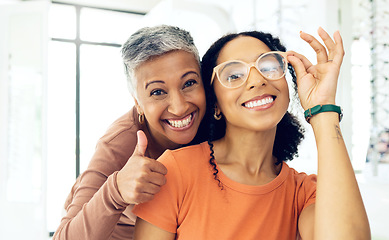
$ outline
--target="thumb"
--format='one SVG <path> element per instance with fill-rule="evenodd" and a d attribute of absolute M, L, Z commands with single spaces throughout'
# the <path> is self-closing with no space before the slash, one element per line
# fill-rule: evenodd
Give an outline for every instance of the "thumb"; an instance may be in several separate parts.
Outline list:
<path fill-rule="evenodd" d="M 137 143 L 136 147 L 134 151 L 134 154 L 143 156 L 145 153 L 147 146 L 147 140 L 146 136 L 142 130 L 138 130 L 140 131 L 137 131 Z"/>

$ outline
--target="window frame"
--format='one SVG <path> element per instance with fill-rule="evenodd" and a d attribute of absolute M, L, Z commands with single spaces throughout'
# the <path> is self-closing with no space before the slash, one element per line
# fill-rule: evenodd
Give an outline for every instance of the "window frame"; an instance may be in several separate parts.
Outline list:
<path fill-rule="evenodd" d="M 115 43 L 87 41 L 81 39 L 81 10 L 84 8 L 95 9 L 107 11 L 124 13 L 140 15 L 146 15 L 146 13 L 142 12 L 127 11 L 121 10 L 104 8 L 84 5 L 65 3 L 57 1 L 52 1 L 52 4 L 66 5 L 75 7 L 76 15 L 76 34 L 75 39 L 57 38 L 54 37 L 49 40 L 53 41 L 71 43 L 75 44 L 76 54 L 76 65 L 75 63 L 76 71 L 76 102 L 75 100 L 76 107 L 75 111 L 76 117 L 75 122 L 76 120 L 75 155 L 75 167 L 76 165 L 75 174 L 76 179 L 80 174 L 80 126 L 80 83 L 80 61 L 80 49 L 82 45 L 95 45 L 113 47 L 119 48 L 123 45 Z"/>

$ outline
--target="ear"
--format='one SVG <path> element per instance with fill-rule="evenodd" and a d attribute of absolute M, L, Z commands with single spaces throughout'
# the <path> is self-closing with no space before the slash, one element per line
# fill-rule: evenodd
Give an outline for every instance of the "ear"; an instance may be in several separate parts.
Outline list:
<path fill-rule="evenodd" d="M 134 98 L 134 103 L 137 110 L 138 114 L 140 114 L 140 115 L 144 113 L 140 105 L 135 97 Z"/>
<path fill-rule="evenodd" d="M 221 112 L 221 110 L 217 102 L 216 102 L 214 106 L 215 113 L 220 114 Z"/>

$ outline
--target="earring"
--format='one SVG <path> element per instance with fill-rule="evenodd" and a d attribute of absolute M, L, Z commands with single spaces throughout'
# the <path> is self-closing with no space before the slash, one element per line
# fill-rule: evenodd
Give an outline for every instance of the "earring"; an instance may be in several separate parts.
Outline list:
<path fill-rule="evenodd" d="M 143 113 L 142 114 L 138 114 L 138 119 L 140 124 L 143 124 L 144 122 L 145 117 Z"/>
<path fill-rule="evenodd" d="M 214 115 L 215 120 L 220 120 L 222 117 L 222 115 L 220 111 L 217 107 L 215 107 L 215 111 L 213 117 Z"/>

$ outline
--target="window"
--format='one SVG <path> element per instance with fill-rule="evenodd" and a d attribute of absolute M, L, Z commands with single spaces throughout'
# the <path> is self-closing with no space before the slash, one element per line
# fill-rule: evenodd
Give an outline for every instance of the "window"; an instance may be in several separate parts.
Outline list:
<path fill-rule="evenodd" d="M 64 202 L 77 176 L 85 170 L 94 151 L 97 141 L 104 133 L 110 124 L 119 117 L 129 111 L 133 104 L 133 100 L 128 91 L 121 59 L 120 47 L 131 34 L 140 27 L 140 22 L 144 14 L 138 13 L 122 12 L 104 9 L 91 8 L 83 6 L 54 3 L 50 6 L 49 21 L 49 32 L 51 39 L 48 52 L 48 114 L 47 118 L 48 144 L 48 181 L 47 192 L 51 194 L 47 198 L 48 214 L 48 230 L 52 232 L 56 230 L 60 221 Z"/>

